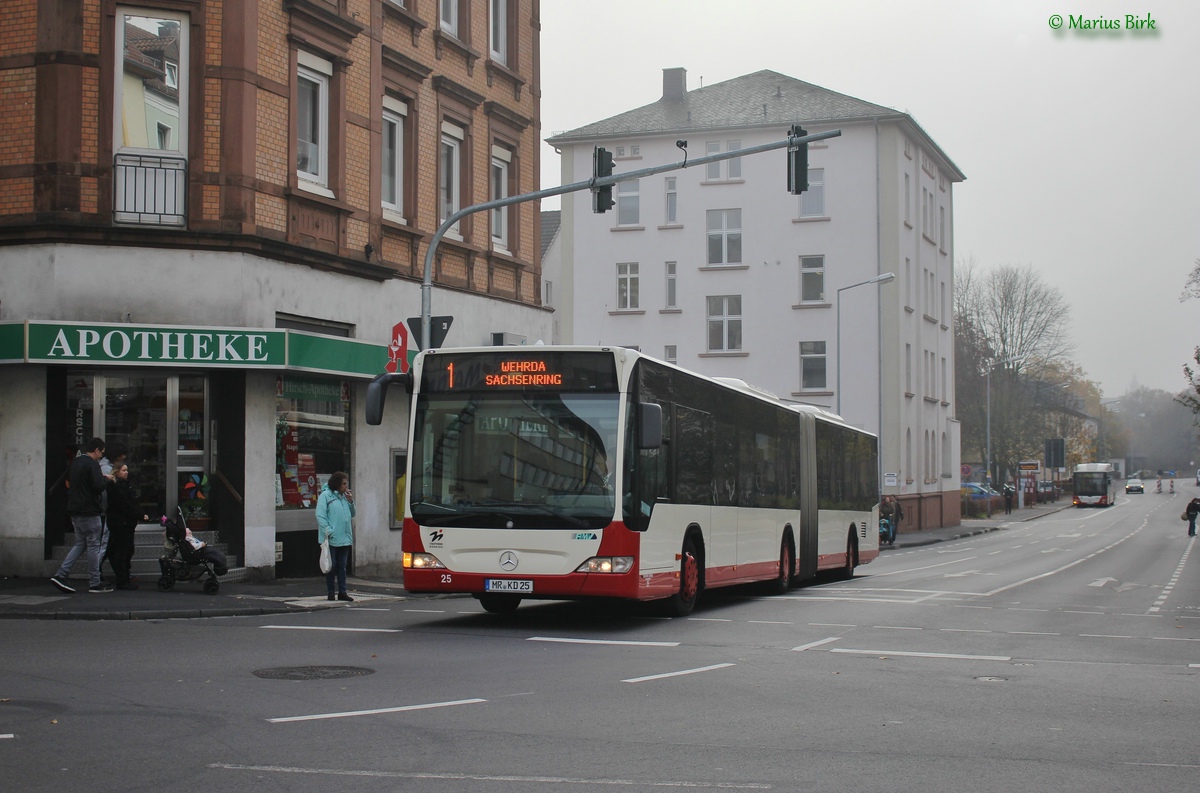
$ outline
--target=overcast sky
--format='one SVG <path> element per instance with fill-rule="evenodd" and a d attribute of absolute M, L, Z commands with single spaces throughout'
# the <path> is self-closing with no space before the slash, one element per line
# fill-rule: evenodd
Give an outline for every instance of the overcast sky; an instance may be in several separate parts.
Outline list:
<path fill-rule="evenodd" d="M 1187 387 L 1181 371 L 1200 342 L 1200 299 L 1180 304 L 1178 297 L 1200 251 L 1200 3 L 1189 0 L 995 0 L 740 0 L 542 0 L 541 62 L 543 138 L 659 100 L 664 67 L 686 67 L 689 90 L 766 69 L 910 114 L 968 177 L 954 189 L 956 259 L 975 258 L 982 266 L 1031 265 L 1068 298 L 1076 361 L 1113 398 L 1134 384 L 1176 392 Z M 1152 34 L 1123 30 L 1096 36 L 1069 29 L 1071 15 L 1125 23 L 1126 13 L 1144 19 L 1148 12 L 1156 24 Z M 543 144 L 542 188 L 561 184 L 558 155 Z M 1050 17 L 1062 16 L 1063 30 L 1051 30 Z"/>

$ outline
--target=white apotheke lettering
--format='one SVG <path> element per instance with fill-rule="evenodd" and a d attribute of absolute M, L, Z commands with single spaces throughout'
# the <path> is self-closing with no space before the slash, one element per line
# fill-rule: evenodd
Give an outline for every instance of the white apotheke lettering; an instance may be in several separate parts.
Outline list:
<path fill-rule="evenodd" d="M 103 334 L 93 329 L 83 328 L 75 331 L 76 343 L 73 348 L 67 330 L 60 327 L 46 357 L 55 357 L 85 359 L 92 357 L 94 348 L 98 346 L 107 358 L 120 360 L 130 358 L 138 360 L 243 362 L 254 363 L 267 361 L 267 336 L 263 334 L 180 331 L 154 331 L 140 330 L 129 332 L 115 329 Z"/>

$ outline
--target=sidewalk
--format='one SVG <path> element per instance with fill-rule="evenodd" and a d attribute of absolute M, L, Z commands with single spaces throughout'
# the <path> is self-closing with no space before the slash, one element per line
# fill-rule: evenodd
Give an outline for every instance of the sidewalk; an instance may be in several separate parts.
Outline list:
<path fill-rule="evenodd" d="M 73 594 L 60 592 L 47 578 L 0 577 L 0 619 L 139 620 L 278 614 L 350 607 L 356 604 L 327 600 L 324 577 L 281 579 L 260 583 L 222 582 L 218 594 L 205 595 L 201 581 L 179 581 L 171 590 L 163 592 L 156 587 L 157 578 L 141 576 L 138 590 L 95 594 L 88 593 L 86 579 L 72 579 L 71 584 L 79 590 Z M 400 580 L 370 580 L 350 577 L 347 588 L 356 603 L 394 601 L 430 597 L 407 595 Z"/>
<path fill-rule="evenodd" d="M 963 519 L 961 525 L 920 531 L 902 531 L 898 535 L 894 546 L 886 546 L 882 548 L 883 552 L 921 546 L 978 535 L 1011 527 L 1012 524 L 1032 521 L 1073 507 L 1070 497 L 1060 497 L 1058 501 L 1030 506 L 1023 509 L 1014 509 L 1012 514 L 1006 515 L 1002 510 L 989 517 Z"/>
<path fill-rule="evenodd" d="M 156 585 L 157 578 L 143 576 L 139 582 L 140 590 L 93 594 L 86 592 L 86 579 L 71 579 L 79 591 L 73 594 L 62 593 L 46 578 L 0 577 L 0 619 L 136 620 L 268 615 L 350 607 L 355 605 L 326 600 L 324 577 L 281 579 L 259 583 L 223 582 L 216 595 L 205 595 L 201 582 L 180 581 L 168 592 L 159 591 Z M 1011 515 L 995 514 L 990 518 L 966 519 L 958 526 L 920 531 L 901 531 L 894 546 L 882 548 L 886 552 L 952 540 L 998 530 L 1073 507 L 1068 499 L 1061 499 L 1057 502 L 1015 510 Z M 408 595 L 399 579 L 375 580 L 349 578 L 348 589 L 356 603 L 399 601 L 443 596 Z"/>

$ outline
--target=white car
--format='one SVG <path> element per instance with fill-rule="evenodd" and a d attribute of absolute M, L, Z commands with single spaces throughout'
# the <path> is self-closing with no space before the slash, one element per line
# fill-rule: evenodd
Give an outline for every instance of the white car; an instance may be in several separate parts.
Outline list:
<path fill-rule="evenodd" d="M 1126 494 L 1135 492 L 1138 493 L 1144 493 L 1144 484 L 1142 480 L 1138 479 L 1127 479 L 1125 486 L 1125 490 Z"/>

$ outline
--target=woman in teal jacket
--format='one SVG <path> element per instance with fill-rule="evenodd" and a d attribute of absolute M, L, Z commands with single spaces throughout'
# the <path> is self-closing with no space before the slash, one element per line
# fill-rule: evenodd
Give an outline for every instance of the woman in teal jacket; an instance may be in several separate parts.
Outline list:
<path fill-rule="evenodd" d="M 316 513 L 318 525 L 318 544 L 329 540 L 332 562 L 331 570 L 326 574 L 328 600 L 354 601 L 347 593 L 346 586 L 347 567 L 353 541 L 352 520 L 356 513 L 353 494 L 349 488 L 348 475 L 343 472 L 334 472 L 330 478 L 326 489 L 321 492 L 317 502 Z M 335 597 L 335 576 L 337 588 Z"/>

